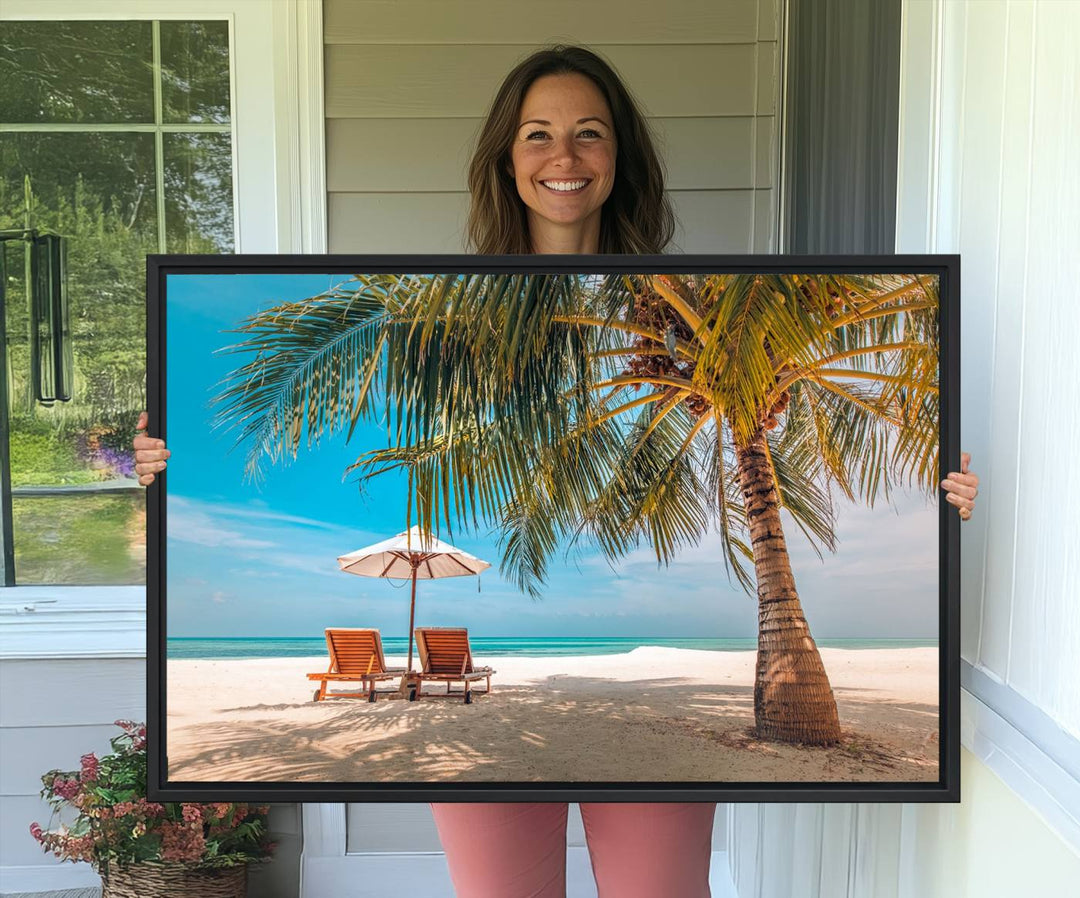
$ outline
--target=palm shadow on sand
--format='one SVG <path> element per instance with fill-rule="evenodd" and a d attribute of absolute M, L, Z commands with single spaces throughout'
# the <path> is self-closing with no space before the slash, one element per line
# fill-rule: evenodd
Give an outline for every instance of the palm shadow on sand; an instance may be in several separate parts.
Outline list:
<path fill-rule="evenodd" d="M 843 726 L 843 741 L 830 749 L 762 741 L 753 736 L 753 690 L 748 687 L 713 687 L 675 676 L 627 681 L 559 675 L 540 685 L 496 685 L 490 696 L 477 689 L 471 704 L 435 685 L 416 703 L 382 694 L 376 704 L 357 699 L 233 706 L 217 709 L 220 722 L 207 719 L 187 725 L 169 724 L 170 781 L 380 783 L 485 783 L 816 782 L 937 781 L 937 706 L 863 699 L 858 690 L 836 689 Z M 865 714 L 887 708 L 896 711 L 896 731 L 907 735 L 905 745 L 894 744 L 859 725 Z"/>

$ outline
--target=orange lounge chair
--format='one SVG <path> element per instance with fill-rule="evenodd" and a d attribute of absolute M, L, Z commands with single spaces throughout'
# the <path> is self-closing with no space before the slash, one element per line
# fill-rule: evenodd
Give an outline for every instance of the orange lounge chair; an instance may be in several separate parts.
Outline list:
<path fill-rule="evenodd" d="M 404 668 L 386 669 L 379 630 L 354 628 L 327 628 L 325 632 L 330 659 L 329 669 L 325 672 L 306 674 L 309 680 L 321 681 L 320 689 L 315 690 L 314 701 L 342 697 L 367 697 L 369 702 L 376 702 L 376 685 L 379 680 L 399 679 L 406 673 Z M 360 681 L 365 692 L 327 693 L 327 686 L 330 681 Z"/>
<path fill-rule="evenodd" d="M 415 696 L 410 694 L 410 699 L 420 697 L 423 681 L 441 681 L 447 684 L 447 695 L 451 695 L 451 682 L 464 682 L 464 703 L 472 702 L 471 681 L 487 679 L 486 694 L 491 692 L 491 675 L 496 672 L 490 667 L 474 667 L 466 628 L 425 627 L 414 631 L 422 669 L 416 676 L 417 680 Z"/>

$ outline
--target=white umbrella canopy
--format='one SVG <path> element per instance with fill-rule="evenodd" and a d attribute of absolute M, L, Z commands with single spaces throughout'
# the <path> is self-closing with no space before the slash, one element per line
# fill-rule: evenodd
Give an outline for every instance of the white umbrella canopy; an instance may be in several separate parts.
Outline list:
<path fill-rule="evenodd" d="M 435 537 L 414 526 L 394 537 L 338 557 L 341 570 L 362 576 L 411 579 L 415 568 L 416 579 L 431 579 L 478 574 L 492 565 Z"/>
<path fill-rule="evenodd" d="M 339 566 L 342 571 L 361 576 L 412 580 L 407 670 L 402 682 L 403 688 L 412 677 L 412 654 L 417 580 L 476 575 L 489 568 L 491 564 L 438 539 L 416 525 L 394 537 L 338 557 Z"/>

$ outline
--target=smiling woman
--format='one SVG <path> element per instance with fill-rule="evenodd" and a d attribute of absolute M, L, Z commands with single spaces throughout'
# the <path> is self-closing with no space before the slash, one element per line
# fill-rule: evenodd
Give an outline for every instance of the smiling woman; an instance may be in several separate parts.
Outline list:
<path fill-rule="evenodd" d="M 523 120 L 512 145 L 510 170 L 522 202 L 526 205 L 533 252 L 584 252 L 583 246 L 598 245 L 603 205 L 612 192 L 617 148 L 610 110 L 599 88 L 587 78 L 576 73 L 541 77 L 528 90 L 519 115 Z"/>
<path fill-rule="evenodd" d="M 512 70 L 498 89 L 480 133 L 467 177 L 471 200 L 467 230 L 470 249 L 482 254 L 520 254 L 554 252 L 658 254 L 664 252 L 674 235 L 675 218 L 664 188 L 664 172 L 646 119 L 627 87 L 606 62 L 582 47 L 558 47 L 535 52 Z"/>

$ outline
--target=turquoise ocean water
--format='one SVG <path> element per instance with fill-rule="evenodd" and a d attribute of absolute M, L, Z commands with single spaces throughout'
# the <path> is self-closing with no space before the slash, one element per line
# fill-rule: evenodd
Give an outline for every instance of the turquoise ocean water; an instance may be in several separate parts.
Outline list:
<path fill-rule="evenodd" d="M 643 646 L 654 646 L 715 651 L 754 651 L 757 647 L 756 638 L 681 638 L 628 637 L 608 638 L 548 637 L 469 637 L 474 655 L 503 656 L 513 655 L 531 657 L 600 655 L 626 653 Z M 168 658 L 173 659 L 228 659 L 319 656 L 326 653 L 325 637 L 311 638 L 169 638 L 167 644 Z M 871 649 L 938 647 L 937 639 L 849 639 L 817 639 L 818 648 Z M 382 635 L 384 654 L 404 656 L 407 652 L 406 638 Z"/>

